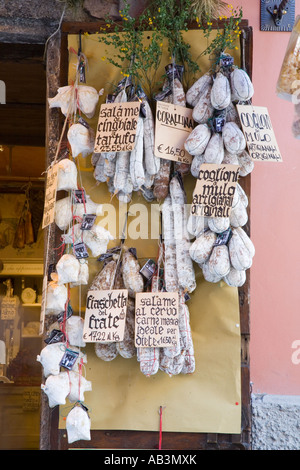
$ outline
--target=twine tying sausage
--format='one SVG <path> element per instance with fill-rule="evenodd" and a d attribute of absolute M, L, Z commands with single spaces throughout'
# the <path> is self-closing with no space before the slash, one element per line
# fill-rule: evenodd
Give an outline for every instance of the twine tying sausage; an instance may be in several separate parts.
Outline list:
<path fill-rule="evenodd" d="M 165 407 L 160 406 L 159 411 L 159 418 L 160 416 L 159 423 L 159 440 L 158 449 L 161 450 L 162 448 L 162 420 L 163 408 Z"/>

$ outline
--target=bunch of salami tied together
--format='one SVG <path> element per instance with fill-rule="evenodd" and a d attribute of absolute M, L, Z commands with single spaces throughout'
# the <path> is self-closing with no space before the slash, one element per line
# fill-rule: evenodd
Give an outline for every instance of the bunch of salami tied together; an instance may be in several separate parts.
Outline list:
<path fill-rule="evenodd" d="M 199 170 L 199 166 L 203 163 L 220 164 L 224 163 L 240 165 L 240 176 L 245 176 L 253 170 L 254 164 L 246 149 L 246 143 L 244 135 L 240 127 L 240 123 L 236 107 L 236 103 L 243 104 L 249 102 L 253 95 L 254 91 L 252 83 L 247 73 L 242 69 L 232 66 L 220 66 L 217 72 L 213 75 L 207 73 L 201 76 L 190 88 L 186 94 L 187 103 L 193 108 L 193 119 L 197 124 L 185 142 L 185 149 L 194 157 L 191 169 L 192 174 L 197 177 Z"/>
<path fill-rule="evenodd" d="M 189 214 L 183 178 L 189 173 L 197 179 L 203 163 L 238 165 L 240 178 L 253 171 L 254 164 L 246 149 L 246 143 L 236 108 L 237 103 L 245 104 L 251 100 L 254 92 L 252 83 L 247 73 L 234 65 L 229 56 L 221 56 L 219 64 L 214 73 L 203 74 L 185 93 L 182 81 L 183 67 L 172 64 L 166 65 L 166 77 L 161 91 L 155 96 L 155 100 L 191 108 L 195 126 L 184 143 L 185 150 L 193 157 L 191 165 L 155 156 L 155 121 L 149 101 L 142 89 L 133 85 L 128 77 L 119 83 L 114 94 L 107 96 L 106 102 L 122 103 L 139 100 L 141 104 L 137 124 L 135 146 L 131 151 L 94 153 L 95 131 L 77 113 L 79 109 L 88 119 L 94 116 L 100 93 L 93 88 L 78 84 L 60 88 L 54 98 L 49 99 L 49 107 L 60 107 L 63 114 L 70 119 L 67 136 L 73 160 L 65 157 L 59 161 L 57 190 L 66 190 L 69 195 L 55 202 L 55 223 L 62 232 L 62 243 L 71 248 L 82 242 L 92 256 L 107 255 L 103 266 L 90 285 L 90 290 L 128 289 L 128 300 L 124 339 L 120 342 L 95 343 L 95 354 L 101 360 L 110 361 L 119 356 L 129 359 L 136 357 L 142 373 L 149 377 L 160 370 L 172 375 L 192 373 L 195 369 L 194 347 L 191 332 L 189 312 L 185 297 L 196 289 L 194 263 L 199 265 L 206 281 L 214 283 L 224 280 L 229 286 L 241 287 L 246 281 L 246 270 L 250 268 L 255 251 L 253 244 L 244 228 L 248 221 L 248 199 L 241 185 L 237 183 L 229 217 L 206 217 Z M 102 205 L 96 203 L 87 195 L 79 202 L 74 199 L 80 188 L 75 160 L 78 155 L 85 157 L 91 155 L 94 177 L 98 183 L 106 183 L 109 192 L 122 202 L 130 203 L 134 192 L 140 192 L 147 202 L 157 201 L 161 203 L 163 243 L 159 244 L 158 265 L 151 283 L 151 292 L 158 292 L 163 289 L 167 292 L 179 292 L 179 337 L 176 346 L 163 348 L 135 347 L 135 293 L 145 292 L 145 283 L 135 251 L 121 244 L 119 254 L 108 254 L 108 243 L 113 237 L 97 223 L 83 231 L 82 224 L 85 214 L 102 215 Z M 60 361 L 69 343 L 74 350 L 86 346 L 82 341 L 82 318 L 73 315 L 65 319 L 63 331 L 68 340 L 47 345 L 37 359 L 43 365 L 47 383 L 41 387 L 49 398 L 49 405 L 64 404 L 67 396 L 75 401 L 83 401 L 84 396 L 73 396 L 67 377 L 74 376 L 74 382 L 78 375 L 82 381 L 81 392 L 91 389 L 91 384 L 75 369 L 70 372 L 60 372 Z M 68 288 L 89 283 L 88 259 L 78 260 L 75 252 L 62 255 L 47 287 L 46 314 L 60 314 L 68 304 Z M 78 431 L 70 418 L 70 441 L 78 439 Z M 80 368 L 87 358 L 79 349 Z M 79 407 L 75 407 L 74 415 L 81 412 Z"/>
<path fill-rule="evenodd" d="M 246 282 L 246 270 L 251 267 L 255 251 L 254 245 L 242 227 L 230 227 L 224 232 L 222 227 L 216 228 L 215 223 L 211 224 L 212 219 L 200 218 L 192 224 L 198 224 L 197 228 L 193 227 L 193 233 L 196 237 L 191 246 L 189 252 L 191 257 L 201 268 L 206 281 L 215 283 L 224 280 L 229 286 L 240 287 Z"/>
<path fill-rule="evenodd" d="M 36 360 L 42 364 L 45 383 L 40 384 L 42 391 L 47 395 L 50 409 L 57 406 L 66 404 L 67 399 L 73 405 L 66 418 L 66 426 L 69 443 L 82 439 L 90 440 L 90 430 L 91 424 L 87 409 L 83 404 L 85 392 L 92 391 L 92 383 L 86 379 L 83 373 L 84 366 L 87 362 L 87 355 L 83 353 L 81 348 L 87 346 L 83 340 L 83 334 L 84 320 L 78 315 L 72 315 L 68 316 L 68 288 L 63 284 L 58 284 L 57 281 L 52 281 L 48 284 L 47 301 L 48 313 L 58 313 L 59 309 L 61 314 L 57 316 L 57 321 L 51 325 L 48 338 L 44 341 L 48 344 L 41 351 Z"/>
<path fill-rule="evenodd" d="M 119 342 L 95 343 L 95 352 L 97 357 L 106 362 L 111 361 L 120 356 L 127 360 L 136 357 L 139 363 L 141 372 L 147 377 L 156 374 L 159 369 L 171 376 L 181 373 L 194 373 L 195 366 L 194 351 L 189 320 L 189 311 L 185 302 L 183 289 L 179 288 L 179 316 L 178 320 L 179 330 L 179 340 L 177 344 L 171 347 L 135 347 L 135 295 L 145 291 L 145 282 L 140 270 L 140 265 L 134 249 L 122 246 L 119 254 L 105 263 L 91 284 L 90 290 L 124 289 L 128 290 L 128 299 L 124 338 Z M 159 275 L 160 266 L 164 264 L 164 252 L 161 244 L 158 258 L 157 269 L 152 279 L 151 286 L 151 292 L 161 291 Z M 167 271 L 164 275 L 164 282 L 172 292 L 178 287 L 178 283 L 173 283 Z"/>
<path fill-rule="evenodd" d="M 91 440 L 90 431 L 91 424 L 88 410 L 84 405 L 84 392 L 92 390 L 92 383 L 85 378 L 83 372 L 84 366 L 87 362 L 87 355 L 80 349 L 86 346 L 83 336 L 84 320 L 80 315 L 74 315 L 69 300 L 69 289 L 75 287 L 89 284 L 89 275 L 88 256 L 98 256 L 107 252 L 107 246 L 112 237 L 109 232 L 97 224 L 84 227 L 85 215 L 92 216 L 93 222 L 102 212 L 102 205 L 96 203 L 88 196 L 80 185 L 76 163 L 76 157 L 80 154 L 84 157 L 91 153 L 94 145 L 94 132 L 82 118 L 77 119 L 78 109 L 89 118 L 93 117 L 100 96 L 94 88 L 77 84 L 60 88 L 55 97 L 48 100 L 50 108 L 59 107 L 65 116 L 68 127 L 67 137 L 73 158 L 65 157 L 60 158 L 58 150 L 54 163 L 57 163 L 57 181 L 56 192 L 65 191 L 68 195 L 56 200 L 54 219 L 56 225 L 62 232 L 62 250 L 52 272 L 48 274 L 45 299 L 45 315 L 56 316 L 56 321 L 50 326 L 45 346 L 37 357 L 43 368 L 45 383 L 41 384 L 41 388 L 48 398 L 50 408 L 66 404 L 66 398 L 73 406 L 66 416 L 66 427 L 69 444 L 78 440 Z M 78 255 L 75 249 L 77 244 L 82 244 L 86 249 L 86 256 Z M 68 247 L 67 254 L 64 247 Z"/>
<path fill-rule="evenodd" d="M 154 196 L 152 190 L 155 177 L 159 171 L 160 167 L 160 158 L 156 157 L 154 153 L 154 120 L 151 108 L 148 100 L 142 89 L 133 87 L 128 80 L 122 80 L 118 85 L 114 94 L 107 96 L 107 102 L 122 103 L 139 100 L 141 103 L 141 109 L 137 124 L 135 144 L 134 149 L 130 151 L 95 153 L 92 154 L 91 161 L 94 168 L 94 177 L 98 183 L 102 183 L 106 182 L 110 193 L 118 198 L 122 202 L 127 203 L 131 201 L 133 192 L 139 191 L 145 198 L 148 202 L 154 200 Z"/>
<path fill-rule="evenodd" d="M 144 286 L 143 276 L 139 273 L 139 264 L 133 253 L 125 246 L 119 255 L 114 254 L 110 260 L 108 257 L 103 266 L 93 280 L 88 290 L 95 290 L 128 289 L 128 295 L 126 319 L 124 337 L 122 341 L 117 342 L 95 343 L 95 350 L 96 356 L 106 362 L 114 360 L 119 355 L 127 360 L 137 355 L 134 340 L 135 303 L 135 292 L 143 292 Z"/>
<path fill-rule="evenodd" d="M 126 102 L 137 100 L 141 101 L 141 112 L 138 120 L 136 132 L 136 144 L 134 150 L 123 152 L 93 153 L 91 159 L 94 170 L 94 178 L 100 183 L 107 183 L 109 191 L 121 201 L 129 203 L 134 192 L 139 192 L 149 202 L 156 201 L 163 201 L 169 192 L 169 185 L 173 170 L 185 174 L 189 172 L 190 165 L 160 158 L 155 155 L 155 121 L 149 100 L 141 88 L 133 86 L 130 80 L 122 80 L 118 85 L 114 94 L 107 96 L 107 102 Z M 185 94 L 182 83 L 182 67 L 169 64 L 166 68 L 166 76 L 162 90 L 154 99 L 182 106 L 186 106 Z"/>
<path fill-rule="evenodd" d="M 197 178 L 202 164 L 232 164 L 239 166 L 239 176 L 246 176 L 253 170 L 254 164 L 246 149 L 246 141 L 240 126 L 239 118 L 236 108 L 237 103 L 244 104 L 250 101 L 254 92 L 253 85 L 247 73 L 241 69 L 221 58 L 219 67 L 214 75 L 207 73 L 200 77 L 186 93 L 187 102 L 193 109 L 193 118 L 197 124 L 185 142 L 185 148 L 193 157 L 191 168 L 192 175 Z M 248 220 L 248 199 L 240 184 L 237 183 L 230 216 L 222 218 L 202 217 L 195 215 L 190 215 L 188 223 L 188 231 L 195 239 L 190 248 L 190 256 L 201 268 L 205 279 L 209 282 L 218 282 L 223 279 L 228 285 L 238 287 L 242 286 L 246 279 L 246 270 L 250 268 L 255 251 L 253 244 L 243 228 Z"/>
<path fill-rule="evenodd" d="M 154 375 L 160 370 L 166 372 L 169 376 L 193 373 L 195 369 L 195 363 L 194 348 L 191 330 L 189 310 L 186 301 L 185 294 L 193 292 L 196 287 L 195 273 L 192 260 L 189 254 L 190 244 L 187 228 L 187 217 L 185 195 L 180 178 L 174 176 L 170 182 L 170 193 L 166 197 L 162 205 L 162 234 L 163 242 L 160 246 L 156 273 L 153 277 L 151 289 L 154 293 L 163 289 L 167 292 L 178 292 L 179 298 L 178 326 L 179 338 L 177 344 L 171 347 L 161 348 L 150 347 L 138 349 L 138 359 L 140 363 L 140 370 L 147 376 Z M 160 269 L 164 275 L 160 279 Z"/>
<path fill-rule="evenodd" d="M 229 217 L 209 217 L 193 215 L 189 215 L 187 229 L 190 235 L 194 240 L 190 248 L 189 253 L 191 257 L 201 268 L 205 279 L 209 282 L 217 282 L 223 279 L 228 285 L 238 287 L 242 286 L 246 279 L 246 270 L 250 268 L 252 264 L 252 260 L 255 253 L 254 245 L 243 228 L 246 224 L 248 220 L 247 205 L 248 207 L 248 198 L 239 183 L 237 183 L 231 211 Z"/>

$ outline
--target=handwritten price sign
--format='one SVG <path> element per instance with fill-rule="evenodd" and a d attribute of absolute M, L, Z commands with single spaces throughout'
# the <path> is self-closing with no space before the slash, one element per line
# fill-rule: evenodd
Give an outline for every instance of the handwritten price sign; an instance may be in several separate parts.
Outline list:
<path fill-rule="evenodd" d="M 51 167 L 49 169 L 47 173 L 46 188 L 45 192 L 44 211 L 43 215 L 42 228 L 44 229 L 54 221 L 55 213 L 56 192 L 57 186 L 58 166 L 58 162 Z"/>
<path fill-rule="evenodd" d="M 276 139 L 274 131 L 267 108 L 249 105 L 237 105 L 237 109 L 247 145 L 248 150 L 251 157 L 254 161 L 277 162 L 282 162 L 282 158 Z"/>
<path fill-rule="evenodd" d="M 87 297 L 85 319 L 83 335 L 84 342 L 118 342 L 123 340 L 124 335 L 125 323 L 127 308 L 127 302 L 128 292 L 125 288 L 118 290 L 88 291 Z"/>
<path fill-rule="evenodd" d="M 135 322 L 135 343 L 136 347 L 173 347 L 177 344 L 179 336 L 178 318 L 179 312 L 179 303 L 178 292 L 159 292 L 157 293 L 136 293 L 136 299 Z"/>
<path fill-rule="evenodd" d="M 135 147 L 136 130 L 140 111 L 140 102 L 127 102 L 125 103 L 108 103 L 102 104 L 100 110 L 94 149 L 94 153 L 130 151 Z"/>
<path fill-rule="evenodd" d="M 190 163 L 190 159 L 185 149 L 177 148 L 174 147 L 169 145 L 165 146 L 164 144 L 160 144 L 157 149 L 158 153 L 158 155 L 161 154 L 165 155 L 169 157 L 169 159 L 175 159 L 178 161 L 186 163 Z"/>
<path fill-rule="evenodd" d="M 194 122 L 192 118 L 192 110 L 188 108 L 159 101 L 157 102 L 156 117 L 155 140 L 155 154 L 157 157 L 180 162 L 190 164 L 192 160 L 192 156 L 184 149 L 184 144 L 189 134 L 194 129 Z"/>

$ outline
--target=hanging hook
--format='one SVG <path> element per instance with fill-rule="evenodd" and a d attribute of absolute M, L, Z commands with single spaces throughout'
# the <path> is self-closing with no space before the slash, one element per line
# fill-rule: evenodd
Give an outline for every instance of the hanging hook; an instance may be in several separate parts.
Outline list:
<path fill-rule="evenodd" d="M 82 43 L 81 34 L 81 30 L 80 30 L 78 35 L 79 41 L 78 53 L 78 57 L 80 57 L 82 50 Z"/>
<path fill-rule="evenodd" d="M 272 6 L 267 7 L 267 10 L 271 15 L 273 19 L 276 26 L 279 26 L 281 23 L 283 16 L 284 15 L 287 13 L 288 9 L 288 5 L 287 5 L 289 0 L 282 0 L 278 7 L 276 4 L 274 7 L 270 7 Z"/>
<path fill-rule="evenodd" d="M 78 53 L 77 58 L 78 56 L 78 64 L 79 78 L 79 82 L 82 83 L 86 83 L 86 73 L 87 61 L 85 56 L 83 52 L 82 51 L 82 30 L 80 30 L 78 35 L 79 39 Z"/>

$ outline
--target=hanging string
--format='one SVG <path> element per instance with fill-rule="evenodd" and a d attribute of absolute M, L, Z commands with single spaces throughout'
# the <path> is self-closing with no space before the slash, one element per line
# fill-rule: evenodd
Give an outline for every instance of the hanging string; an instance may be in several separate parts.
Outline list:
<path fill-rule="evenodd" d="M 160 451 L 162 448 L 162 413 L 163 409 L 162 406 L 160 406 L 159 411 L 160 420 L 159 421 L 159 443 L 158 447 Z"/>
<path fill-rule="evenodd" d="M 186 341 L 189 343 L 192 341 L 191 335 L 191 331 L 189 327 L 189 318 L 187 308 L 185 301 L 185 295 L 186 291 L 184 291 L 180 293 L 180 297 L 179 301 L 183 310 L 185 330 L 183 331 L 186 333 L 187 337 Z M 186 355 L 188 356 L 190 365 L 191 358 L 195 356 L 193 355 L 191 355 L 190 352 L 190 348 L 187 348 L 186 351 Z"/>
<path fill-rule="evenodd" d="M 75 79 L 74 84 L 71 88 L 71 94 L 67 112 L 64 122 L 63 128 L 60 137 L 57 147 L 55 156 L 54 160 L 52 164 L 56 163 L 60 149 L 61 149 L 62 140 L 69 120 L 69 116 L 70 116 L 72 110 L 76 117 L 77 105 L 77 99 L 78 101 L 77 93 L 78 79 L 79 71 L 78 67 L 77 67 Z M 73 120 L 74 122 L 75 117 L 73 115 Z"/>
<path fill-rule="evenodd" d="M 60 259 L 64 253 L 66 245 L 64 241 L 62 240 L 60 244 L 56 247 L 55 246 L 54 251 L 61 250 L 58 252 L 58 256 Z"/>
<path fill-rule="evenodd" d="M 120 265 L 123 253 L 123 248 L 125 240 L 125 233 L 128 219 L 129 211 L 126 212 L 125 220 L 122 233 L 121 243 L 120 248 L 120 252 L 113 277 L 111 282 L 110 289 L 112 289 L 114 285 L 117 272 L 118 272 L 119 266 Z"/>
<path fill-rule="evenodd" d="M 77 367 L 79 367 L 78 371 L 79 375 L 78 384 L 78 400 L 80 400 L 80 396 L 81 382 L 82 372 L 83 358 L 81 357 L 79 364 L 79 366 Z"/>
<path fill-rule="evenodd" d="M 48 37 L 45 43 L 45 45 L 43 57 L 43 62 L 45 62 L 46 55 L 48 46 L 48 44 L 51 38 L 55 36 L 59 31 L 60 30 L 64 15 L 66 10 L 67 4 L 65 4 L 57 29 Z"/>
<path fill-rule="evenodd" d="M 175 54 L 173 51 L 172 56 L 172 101 L 174 105 L 175 89 Z"/>
<path fill-rule="evenodd" d="M 81 35 L 79 35 L 79 48 L 77 58 L 77 63 L 76 74 L 72 90 L 73 91 L 70 102 L 73 113 L 71 120 L 72 124 L 76 122 L 77 118 L 78 110 L 80 115 L 79 105 L 78 86 L 80 73 L 81 61 L 82 57 L 86 65 L 86 59 L 81 49 Z M 74 230 L 76 222 L 80 223 L 82 220 L 82 218 L 74 214 L 74 206 L 77 196 L 73 189 L 69 194 L 71 198 L 71 206 L 72 218 L 69 227 L 69 232 L 72 228 L 72 238 L 73 252 L 74 254 L 75 234 Z M 79 182 L 81 183 L 77 187 L 81 192 L 83 205 L 85 215 L 87 211 L 85 193 L 83 186 L 81 172 L 79 163 L 77 158 L 75 162 L 77 167 Z M 78 371 L 79 378 L 78 379 L 78 401 L 80 404 L 80 399 L 81 381 L 83 365 L 83 358 L 81 357 L 79 362 Z M 78 313 L 80 318 L 82 318 L 81 306 L 82 302 L 82 296 L 81 283 L 77 286 L 78 288 Z M 70 286 L 68 283 L 68 290 L 69 294 L 68 301 L 66 305 L 68 306 L 70 301 Z M 79 346 L 79 355 L 81 352 L 81 346 Z M 83 231 L 80 238 L 83 240 Z M 67 122 L 66 118 L 65 125 Z"/>

